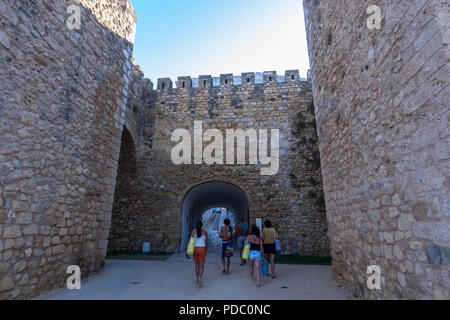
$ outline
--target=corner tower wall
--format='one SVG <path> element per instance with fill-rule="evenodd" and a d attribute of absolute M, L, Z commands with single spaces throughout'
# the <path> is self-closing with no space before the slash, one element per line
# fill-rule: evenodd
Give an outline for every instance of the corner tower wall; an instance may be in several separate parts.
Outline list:
<path fill-rule="evenodd" d="M 88 0 L 73 1 L 63 0 L 42 1 L 14 0 L 1 0 L 0 5 L 0 68 L 2 76 L 0 89 L 0 299 L 23 299 L 33 297 L 58 285 L 63 285 L 67 276 L 66 271 L 69 265 L 79 265 L 84 276 L 101 269 L 106 251 L 122 129 L 124 122 L 136 16 L 128 1 L 104 0 L 100 1 Z M 80 10 L 80 29 L 70 29 L 66 23 L 73 14 L 68 8 L 73 5 Z"/>
<path fill-rule="evenodd" d="M 449 69 L 448 29 L 449 13 L 448 1 L 437 0 L 359 1 L 332 1 L 304 0 L 307 36 L 311 63 L 311 73 L 322 164 L 322 171 L 334 269 L 337 276 L 357 294 L 366 298 L 449 299 L 450 290 L 449 257 L 450 248 L 449 151 L 449 115 L 448 111 L 449 93 L 448 81 Z M 381 268 L 381 290 L 367 290 L 367 268 L 372 264 Z M 369 4 L 378 6 L 381 11 L 381 28 L 370 30 L 367 26 Z"/>

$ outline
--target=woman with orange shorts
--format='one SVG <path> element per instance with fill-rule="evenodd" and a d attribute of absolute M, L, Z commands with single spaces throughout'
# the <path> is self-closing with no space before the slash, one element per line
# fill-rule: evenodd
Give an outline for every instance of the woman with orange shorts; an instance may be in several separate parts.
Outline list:
<path fill-rule="evenodd" d="M 199 287 L 203 287 L 203 282 L 202 278 L 204 270 L 204 266 L 207 252 L 208 240 L 207 232 L 202 229 L 203 224 L 202 221 L 198 221 L 195 229 L 191 233 L 191 237 L 194 237 L 195 241 L 195 247 L 193 257 L 195 264 L 195 270 L 197 279 L 196 283 Z"/>

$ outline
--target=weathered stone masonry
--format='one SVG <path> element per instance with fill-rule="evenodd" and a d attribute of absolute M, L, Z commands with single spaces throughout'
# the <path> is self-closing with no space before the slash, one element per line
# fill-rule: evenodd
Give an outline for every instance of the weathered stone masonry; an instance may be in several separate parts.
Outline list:
<path fill-rule="evenodd" d="M 0 8 L 0 299 L 23 299 L 32 297 L 64 283 L 67 265 L 80 264 L 84 276 L 101 269 L 108 245 L 110 250 L 139 250 L 143 241 L 151 241 L 154 251 L 176 252 L 181 242 L 181 208 L 184 197 L 191 188 L 207 181 L 221 181 L 235 184 L 244 191 L 249 201 L 251 223 L 255 217 L 271 218 L 279 231 L 285 251 L 290 253 L 328 255 L 328 227 L 333 265 L 337 278 L 363 298 L 450 299 L 450 242 L 448 86 L 449 62 L 448 36 L 449 6 L 445 0 L 375 0 L 370 3 L 381 7 L 383 18 L 381 30 L 369 30 L 366 25 L 368 1 L 334 1 L 304 0 L 311 69 L 311 81 L 302 81 L 294 71 L 282 79 L 268 72 L 262 83 L 255 83 L 254 74 L 243 74 L 240 80 L 226 74 L 217 82 L 207 75 L 199 78 L 192 87 L 190 77 L 180 78 L 175 90 L 168 79 L 160 79 L 157 90 L 131 62 L 136 16 L 128 1 L 102 0 L 1 0 Z M 280 173 L 271 177 L 261 176 L 258 166 L 174 166 L 170 160 L 170 136 L 175 128 L 192 129 L 194 120 L 203 120 L 204 128 L 279 128 L 282 132 Z M 382 290 L 366 290 L 367 265 L 381 266 Z M 70 30 L 66 24 L 68 7 L 74 4 L 81 8 L 81 30 Z M 322 173 L 326 207 L 326 218 L 322 194 Z"/>
<path fill-rule="evenodd" d="M 359 1 L 332 1 L 304 0 L 314 98 L 319 137 L 323 179 L 334 269 L 340 280 L 365 298 L 450 299 L 450 263 L 449 136 L 448 89 L 449 61 L 448 36 L 449 8 L 448 1 L 437 0 Z M 366 270 L 368 265 L 380 265 L 382 275 L 382 290 L 368 290 L 365 284 L 367 277 Z M 368 30 L 366 22 L 368 4 L 380 6 L 383 18 L 381 29 Z"/>
<path fill-rule="evenodd" d="M 153 90 L 147 83 L 142 91 L 142 78 L 136 77 L 136 82 L 130 85 L 138 90 L 130 96 L 129 109 L 135 109 L 138 118 L 136 155 L 137 161 L 137 179 L 125 184 L 132 187 L 117 190 L 109 246 L 110 251 L 140 251 L 144 241 L 151 241 L 153 250 L 172 252 L 180 249 L 183 198 L 191 187 L 207 181 L 221 181 L 235 184 L 248 195 L 250 222 L 254 223 L 256 217 L 272 219 L 279 232 L 285 252 L 325 256 L 329 255 L 327 229 L 324 208 L 319 157 L 310 84 L 306 79 L 300 79 L 297 71 L 289 71 L 281 77 L 272 72 L 266 72 L 259 82 L 251 72 L 236 78 L 228 74 L 215 79 L 210 76 L 200 76 L 198 80 L 180 76 L 175 89 L 170 79 L 159 79 L 157 89 Z M 257 165 L 176 165 L 172 163 L 171 152 L 176 143 L 170 142 L 174 129 L 183 128 L 193 132 L 194 121 L 203 121 L 203 129 L 217 128 L 224 134 L 226 129 L 280 129 L 280 172 L 273 176 L 261 176 L 260 169 Z"/>
<path fill-rule="evenodd" d="M 101 268 L 106 252 L 122 131 L 125 115 L 126 100 L 131 62 L 136 16 L 128 1 L 121 3 L 111 0 L 98 1 L 90 0 L 60 0 L 48 1 L 2 0 L 0 4 L 0 197 L 0 299 L 19 299 L 34 296 L 65 281 L 67 265 L 78 264 L 85 275 Z M 70 30 L 66 24 L 68 6 L 76 4 L 81 10 L 81 29 Z"/>

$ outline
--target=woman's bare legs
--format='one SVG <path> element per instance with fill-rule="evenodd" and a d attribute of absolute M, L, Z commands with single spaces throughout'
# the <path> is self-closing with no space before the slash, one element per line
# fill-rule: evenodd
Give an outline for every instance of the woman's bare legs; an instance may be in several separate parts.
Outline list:
<path fill-rule="evenodd" d="M 259 259 L 255 259 L 254 267 L 256 271 L 256 280 L 258 288 L 260 285 L 261 287 L 261 272 L 260 261 Z"/>
<path fill-rule="evenodd" d="M 270 261 L 271 269 L 272 279 L 275 279 L 276 278 L 275 273 L 275 254 L 270 254 Z"/>
<path fill-rule="evenodd" d="M 199 275 L 200 263 L 199 261 L 195 261 L 195 266 L 196 280 L 197 285 L 199 282 Z"/>
<path fill-rule="evenodd" d="M 252 281 L 255 281 L 254 276 L 254 260 L 249 260 L 249 265 L 250 273 Z"/>
<path fill-rule="evenodd" d="M 205 262 L 199 262 L 199 272 L 198 279 L 199 279 L 198 281 L 200 286 L 204 285 L 203 284 L 202 275 L 203 277 L 204 270 L 204 266 Z"/>

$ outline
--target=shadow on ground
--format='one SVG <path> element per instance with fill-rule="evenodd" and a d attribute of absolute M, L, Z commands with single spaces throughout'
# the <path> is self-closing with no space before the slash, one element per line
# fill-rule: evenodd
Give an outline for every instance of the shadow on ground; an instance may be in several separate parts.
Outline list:
<path fill-rule="evenodd" d="M 351 294 L 333 279 L 332 267 L 327 265 L 305 265 L 283 264 L 276 265 L 277 279 L 264 278 L 262 286 L 258 288 L 250 279 L 248 266 L 239 266 L 239 257 L 233 256 L 230 275 L 222 274 L 221 256 L 219 252 L 209 252 L 205 266 L 204 287 L 199 289 L 195 284 L 194 262 L 186 258 L 184 253 L 173 254 L 165 260 L 143 261 L 136 260 L 110 259 L 106 260 L 105 269 L 102 273 L 83 281 L 81 290 L 70 290 L 63 288 L 55 290 L 38 298 L 52 300 L 75 300 L 86 299 L 115 300 L 119 299 L 154 300 L 298 300 L 306 299 L 333 300 L 353 299 Z"/>

